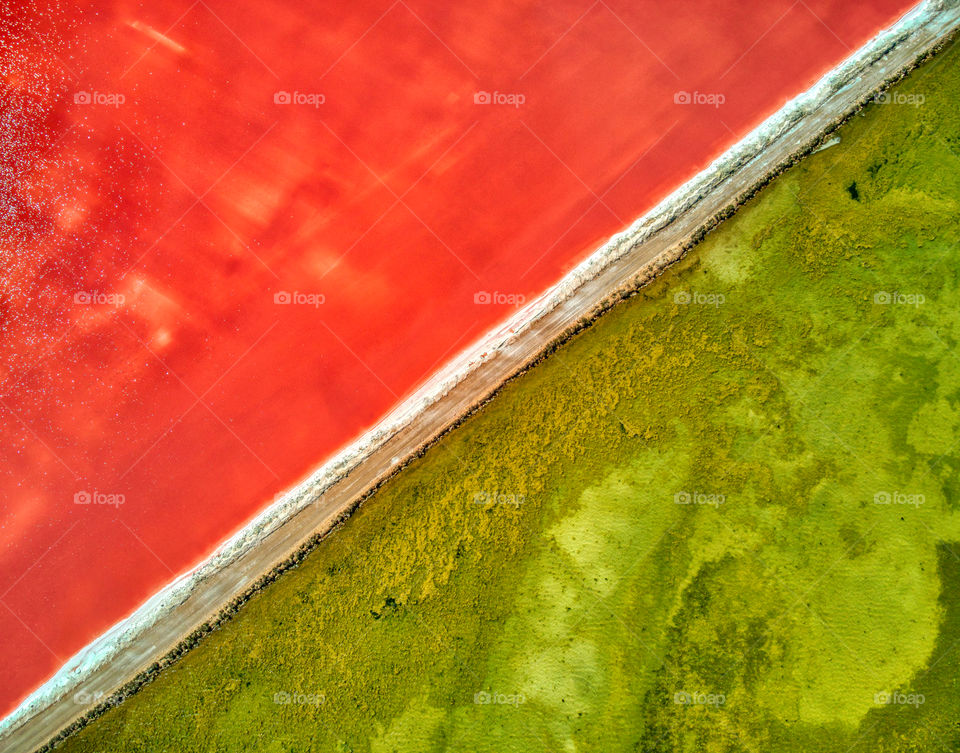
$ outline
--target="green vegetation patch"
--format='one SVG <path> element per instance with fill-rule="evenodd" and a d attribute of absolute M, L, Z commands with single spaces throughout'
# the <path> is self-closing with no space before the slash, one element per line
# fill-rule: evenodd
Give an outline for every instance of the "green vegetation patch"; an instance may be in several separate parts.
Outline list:
<path fill-rule="evenodd" d="M 64 744 L 69 751 L 516 751 L 899 752 L 960 750 L 960 559 L 952 543 L 960 540 L 960 284 L 960 47 L 953 45 L 898 86 L 908 97 L 870 106 L 840 130 L 841 142 L 784 173 L 667 274 L 562 347 L 383 488 L 339 531 L 173 668 Z"/>

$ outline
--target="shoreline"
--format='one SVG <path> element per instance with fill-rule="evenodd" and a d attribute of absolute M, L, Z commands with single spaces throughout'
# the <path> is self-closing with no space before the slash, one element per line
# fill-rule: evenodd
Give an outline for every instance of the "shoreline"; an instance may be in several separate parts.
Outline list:
<path fill-rule="evenodd" d="M 927 0 L 855 53 L 808 90 L 791 101 L 645 215 L 584 260 L 554 286 L 452 359 L 371 429 L 219 546 L 209 558 L 171 583 L 73 657 L 0 723 L 0 742 L 8 750 L 28 750 L 71 733 L 141 687 L 283 571 L 297 563 L 385 481 L 481 407 L 507 382 L 528 369 L 605 311 L 674 262 L 771 179 L 824 142 L 822 138 L 859 109 L 875 92 L 912 69 L 960 25 L 960 9 L 955 1 L 943 3 Z M 91 697 L 109 698 L 95 708 L 75 702 L 71 696 L 81 690 Z"/>

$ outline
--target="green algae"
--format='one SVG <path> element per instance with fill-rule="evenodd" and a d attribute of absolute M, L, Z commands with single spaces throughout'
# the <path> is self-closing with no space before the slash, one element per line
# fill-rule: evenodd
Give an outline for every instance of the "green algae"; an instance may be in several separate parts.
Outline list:
<path fill-rule="evenodd" d="M 960 283 L 960 47 L 954 44 L 899 85 L 901 93 L 924 95 L 923 105 L 872 105 L 841 129 L 842 144 L 813 155 L 782 175 L 668 273 L 504 389 L 491 403 L 380 490 L 344 527 L 153 683 L 64 743 L 72 751 L 582 751 L 928 751 L 960 749 L 960 516 Z"/>

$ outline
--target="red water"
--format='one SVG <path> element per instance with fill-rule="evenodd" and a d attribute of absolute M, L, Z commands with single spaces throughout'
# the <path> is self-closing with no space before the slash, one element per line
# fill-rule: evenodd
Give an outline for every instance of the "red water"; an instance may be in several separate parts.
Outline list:
<path fill-rule="evenodd" d="M 201 0 L 53 4 L 54 0 L 1 0 L 0 45 L 2 70 L 0 271 L 0 712 L 8 711 L 74 653 L 171 579 L 197 562 L 274 497 L 369 426 L 449 357 L 513 310 L 511 304 L 475 304 L 478 291 L 533 296 L 773 111 L 907 9 L 909 0 L 590 1 L 531 3 L 358 0 L 349 3 Z M 523 95 L 523 104 L 474 104 L 476 91 Z M 722 105 L 675 103 L 677 91 L 724 95 Z M 75 494 L 123 494 L 123 504 L 76 504 Z M 325 296 L 322 303 L 275 304 L 282 291 Z M 301 104 L 274 103 L 277 91 L 299 92 Z"/>

